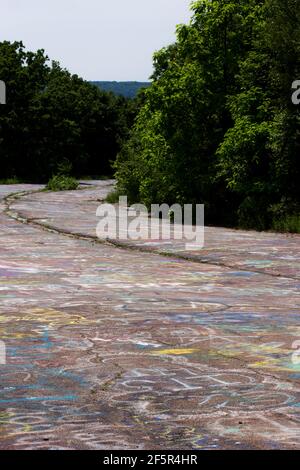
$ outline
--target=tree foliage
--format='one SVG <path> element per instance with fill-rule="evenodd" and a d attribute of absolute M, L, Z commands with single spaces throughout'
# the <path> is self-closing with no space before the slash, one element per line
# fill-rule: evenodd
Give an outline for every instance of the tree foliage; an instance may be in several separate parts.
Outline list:
<path fill-rule="evenodd" d="M 96 87 L 63 69 L 56 61 L 51 64 L 42 49 L 34 53 L 26 51 L 21 42 L 1 42 L 0 47 L 0 78 L 5 81 L 7 90 L 7 104 L 0 107 L 0 178 L 17 177 L 22 180 L 35 181 L 47 181 L 52 175 L 58 173 L 60 164 L 67 164 L 73 176 L 111 174 L 111 164 L 120 148 L 121 141 L 126 137 L 133 117 L 134 111 L 125 98 L 102 92 Z"/>
<path fill-rule="evenodd" d="M 207 222 L 261 228 L 269 228 L 280 212 L 297 212 L 299 200 L 299 110 L 291 102 L 291 83 L 299 76 L 299 13 L 296 0 L 198 0 L 192 4 L 193 16 L 190 24 L 177 27 L 177 42 L 154 55 L 155 68 L 152 86 L 144 92 L 145 99 L 128 142 L 124 146 L 117 159 L 116 168 L 119 190 L 126 193 L 132 201 L 140 200 L 148 205 L 156 202 L 205 203 Z"/>
<path fill-rule="evenodd" d="M 299 25 L 300 15 L 298 2 L 294 0 L 267 0 L 262 9 L 262 20 L 256 25 L 256 33 L 251 50 L 245 60 L 241 62 L 238 80 L 240 91 L 228 100 L 233 121 L 233 125 L 227 133 L 218 150 L 220 175 L 226 179 L 227 187 L 240 197 L 240 205 L 238 211 L 239 222 L 245 226 L 268 227 L 277 222 L 278 217 L 289 217 L 290 213 L 299 212 L 299 173 L 300 117 L 299 108 L 293 105 L 291 98 L 291 84 L 300 74 L 300 29 Z"/>

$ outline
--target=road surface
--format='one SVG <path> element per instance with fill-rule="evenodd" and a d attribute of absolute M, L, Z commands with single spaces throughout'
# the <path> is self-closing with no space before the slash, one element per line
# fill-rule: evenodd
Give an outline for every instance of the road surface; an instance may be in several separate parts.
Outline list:
<path fill-rule="evenodd" d="M 25 185 L 0 186 L 0 342 L 6 349 L 6 364 L 0 364 L 0 449 L 292 449 L 300 446 L 300 362 L 294 354 L 300 347 L 300 324 L 299 235 L 293 236 L 207 228 L 205 248 L 200 252 L 186 253 L 180 243 L 141 242 L 122 247 L 94 241 L 96 224 L 95 210 L 109 189 L 112 182 L 96 182 L 80 191 L 56 193 L 36 192 L 41 187 Z M 19 197 L 6 197 L 18 191 Z"/>

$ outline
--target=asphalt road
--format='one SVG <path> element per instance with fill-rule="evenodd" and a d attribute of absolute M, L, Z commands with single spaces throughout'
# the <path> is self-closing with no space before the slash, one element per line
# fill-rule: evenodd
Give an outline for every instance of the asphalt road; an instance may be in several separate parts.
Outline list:
<path fill-rule="evenodd" d="M 205 248 L 198 253 L 186 253 L 181 245 L 147 241 L 120 247 L 94 241 L 96 223 L 95 210 L 109 189 L 112 182 L 104 182 L 77 192 L 24 194 L 20 197 L 4 199 L 11 193 L 38 190 L 35 186 L 0 186 L 0 345 L 6 348 L 6 363 L 0 365 L 0 449 L 292 449 L 300 446 L 300 361 L 295 360 L 296 341 L 300 341 L 299 236 L 292 236 L 209 228 L 206 232 Z"/>

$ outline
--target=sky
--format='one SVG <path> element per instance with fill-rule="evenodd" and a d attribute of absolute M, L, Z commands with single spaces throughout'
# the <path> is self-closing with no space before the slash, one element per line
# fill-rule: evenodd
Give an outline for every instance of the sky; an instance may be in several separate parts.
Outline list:
<path fill-rule="evenodd" d="M 0 3 L 0 40 L 16 41 L 22 40 L 28 51 L 43 48 L 51 59 L 59 61 L 62 66 L 88 80 L 147 81 L 152 72 L 152 56 L 155 51 L 174 42 L 176 25 L 182 23 L 187 23 L 191 17 L 190 0 L 9 0 Z"/>

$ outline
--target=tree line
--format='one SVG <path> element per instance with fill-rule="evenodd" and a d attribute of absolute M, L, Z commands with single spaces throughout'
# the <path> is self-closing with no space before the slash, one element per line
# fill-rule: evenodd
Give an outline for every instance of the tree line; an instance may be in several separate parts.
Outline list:
<path fill-rule="evenodd" d="M 177 41 L 154 55 L 153 85 L 145 92 L 145 99 L 128 140 L 119 154 L 115 166 L 119 192 L 128 195 L 131 201 L 141 201 L 147 205 L 154 203 L 205 203 L 207 223 L 248 228 L 300 231 L 299 203 L 299 180 L 300 118 L 299 106 L 292 104 L 292 83 L 300 77 L 300 9 L 298 0 L 198 0 L 192 4 L 193 15 L 190 24 L 177 27 Z"/>
<path fill-rule="evenodd" d="M 99 87 L 101 90 L 106 91 L 113 92 L 114 94 L 123 96 L 126 98 L 135 98 L 141 89 L 146 88 L 150 86 L 150 82 L 122 81 L 124 82 L 108 81 L 95 81 L 91 83 Z"/>
<path fill-rule="evenodd" d="M 34 182 L 46 182 L 55 174 L 64 173 L 79 177 L 85 175 L 112 175 L 111 165 L 121 147 L 123 140 L 127 138 L 136 110 L 134 103 L 120 96 L 100 91 L 99 88 L 70 73 L 53 60 L 52 64 L 42 49 L 35 52 L 26 51 L 22 42 L 0 42 L 0 78 L 6 85 L 6 106 L 0 106 L 0 180 L 12 179 Z"/>

